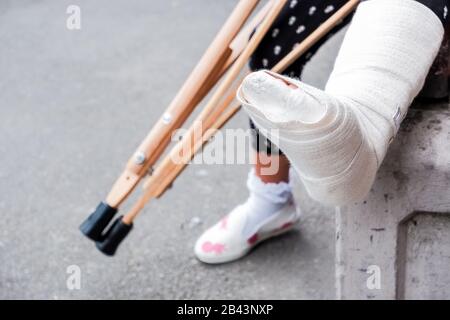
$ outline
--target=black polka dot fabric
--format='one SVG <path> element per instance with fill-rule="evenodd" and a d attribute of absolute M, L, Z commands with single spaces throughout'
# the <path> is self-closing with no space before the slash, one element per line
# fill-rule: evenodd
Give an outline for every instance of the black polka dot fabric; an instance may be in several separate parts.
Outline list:
<path fill-rule="evenodd" d="M 252 70 L 265 69 L 270 69 L 293 49 L 297 44 L 301 42 L 307 37 L 334 13 L 342 7 L 348 0 L 329 0 L 325 1 L 317 0 L 290 0 L 282 11 L 250 60 L 250 67 Z M 351 17 L 349 17 L 336 27 L 323 39 L 315 45 L 284 72 L 287 75 L 300 78 L 304 66 L 308 61 L 326 40 L 341 29 L 350 21 Z"/>
<path fill-rule="evenodd" d="M 449 16 L 448 18 L 450 7 L 450 0 L 416 0 L 419 2 L 423 4 L 434 12 L 438 17 L 444 25 L 448 23 L 449 23 Z"/>

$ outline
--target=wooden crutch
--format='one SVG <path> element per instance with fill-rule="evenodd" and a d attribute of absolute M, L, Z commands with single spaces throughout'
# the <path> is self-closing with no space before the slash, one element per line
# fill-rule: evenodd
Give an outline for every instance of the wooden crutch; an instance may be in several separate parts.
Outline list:
<path fill-rule="evenodd" d="M 115 215 L 120 204 L 124 201 L 159 158 L 169 143 L 172 133 L 182 125 L 192 112 L 195 107 L 210 90 L 239 55 L 242 45 L 242 41 L 235 43 L 242 33 L 242 28 L 260 0 L 240 0 L 231 14 L 205 53 L 167 109 L 133 155 L 129 160 L 124 171 L 117 180 L 106 198 L 80 227 L 81 231 L 92 240 L 98 241 L 103 238 L 105 229 Z M 249 23 L 256 26 L 265 15 L 274 0 L 271 0 L 255 18 Z"/>
<path fill-rule="evenodd" d="M 101 203 L 93 214 L 82 224 L 80 228 L 83 233 L 96 242 L 98 248 L 106 254 L 113 255 L 120 242 L 130 230 L 132 225 L 130 220 L 129 224 L 123 222 L 120 216 L 108 230 L 104 231 L 105 229 L 116 213 L 116 209 L 109 205 L 109 198 L 106 203 Z M 248 44 L 236 60 L 231 66 L 229 71 L 221 82 L 218 88 L 214 93 L 211 99 L 200 114 L 199 119 L 203 119 L 207 117 L 230 87 L 238 74 L 240 73 L 245 64 L 281 11 L 287 0 L 274 0 L 269 11 L 258 29 L 248 43 Z M 135 175 L 135 180 L 140 180 L 140 176 Z M 130 175 L 126 175 L 126 178 L 131 179 Z M 149 139 L 148 143 L 153 143 Z"/>
<path fill-rule="evenodd" d="M 240 104 L 235 104 L 226 110 L 233 100 L 235 95 L 235 89 L 227 96 L 223 103 L 206 117 L 202 118 L 207 129 L 205 134 L 201 137 L 201 141 L 196 141 L 192 145 L 192 139 L 196 129 L 195 123 L 184 137 L 164 160 L 149 179 L 144 183 L 144 193 L 138 200 L 131 210 L 121 219 L 119 218 L 111 229 L 110 236 L 116 232 L 120 235 L 109 241 L 97 243 L 97 247 L 103 252 L 107 254 L 114 254 L 117 247 L 132 227 L 132 222 L 142 209 L 147 202 L 152 198 L 157 198 L 161 196 L 183 170 L 191 159 L 212 136 L 215 130 L 220 129 L 240 108 Z M 281 72 L 291 64 L 342 20 L 352 12 L 358 4 L 360 0 L 351 0 L 333 15 L 301 43 L 271 70 L 275 72 Z M 182 161 L 175 163 L 172 160 L 174 155 L 179 155 L 181 150 L 186 150 L 185 144 L 190 143 L 190 152 L 183 156 Z M 120 230 L 126 230 L 121 233 Z"/>

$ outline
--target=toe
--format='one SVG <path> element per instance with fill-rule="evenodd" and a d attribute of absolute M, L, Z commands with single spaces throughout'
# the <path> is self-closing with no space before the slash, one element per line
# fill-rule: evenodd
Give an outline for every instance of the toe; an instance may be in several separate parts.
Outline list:
<path fill-rule="evenodd" d="M 326 97 L 322 91 L 314 88 L 294 79 L 288 78 L 272 72 L 264 71 L 258 71 L 250 74 L 243 81 L 240 92 L 240 96 L 250 116 L 260 113 L 270 122 L 272 126 L 278 124 L 285 124 L 291 122 L 298 122 L 310 124 L 314 124 L 324 117 L 326 109 Z"/>
<path fill-rule="evenodd" d="M 272 110 L 285 103 L 287 95 L 291 89 L 286 82 L 272 75 L 265 71 L 258 71 L 250 74 L 243 80 L 242 89 L 243 98 L 256 107 L 264 111 Z"/>

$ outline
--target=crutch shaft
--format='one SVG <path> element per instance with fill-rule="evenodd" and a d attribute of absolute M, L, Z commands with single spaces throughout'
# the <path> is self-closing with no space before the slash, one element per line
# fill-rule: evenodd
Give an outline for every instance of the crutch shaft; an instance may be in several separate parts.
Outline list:
<path fill-rule="evenodd" d="M 154 148 L 153 152 L 147 160 L 147 163 L 142 165 L 142 170 L 138 173 L 135 172 L 127 166 L 125 170 L 116 181 L 106 199 L 106 204 L 114 208 L 120 205 L 125 200 L 138 184 L 144 174 L 149 170 L 151 166 L 164 151 L 171 139 L 171 135 L 165 135 L 160 137 L 159 143 Z M 208 93 L 218 80 L 220 77 L 220 72 L 224 67 L 220 62 L 213 70 L 198 92 L 192 97 L 191 101 L 187 101 L 185 112 L 175 119 L 173 124 L 174 128 L 180 127 L 189 114 L 195 107 Z M 225 58 L 230 57 L 227 54 Z M 153 130 L 157 130 L 155 126 Z M 222 59 L 224 62 L 226 59 Z"/>
<path fill-rule="evenodd" d="M 242 30 L 235 38 L 230 45 L 232 52 L 230 56 L 224 66 L 222 73 L 223 75 L 228 68 L 240 55 L 247 45 L 251 35 L 258 26 L 264 19 L 269 12 L 271 7 L 273 4 L 274 0 L 269 0 L 265 5 Z"/>

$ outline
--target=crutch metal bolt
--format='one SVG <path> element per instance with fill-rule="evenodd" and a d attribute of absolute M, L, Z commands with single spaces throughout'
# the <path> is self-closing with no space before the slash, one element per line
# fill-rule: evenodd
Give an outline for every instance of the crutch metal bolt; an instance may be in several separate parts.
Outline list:
<path fill-rule="evenodd" d="M 171 114 L 167 113 L 166 112 L 163 116 L 163 118 L 162 118 L 164 123 L 166 124 L 170 124 L 172 122 L 172 118 Z"/>
<path fill-rule="evenodd" d="M 79 227 L 83 233 L 96 242 L 97 248 L 107 255 L 114 255 L 119 245 L 132 229 L 133 221 L 150 199 L 161 197 L 167 189 L 171 188 L 175 180 L 193 157 L 207 143 L 213 139 L 214 135 L 241 107 L 238 103 L 233 103 L 238 86 L 232 86 L 242 69 L 288 0 L 273 0 L 267 4 L 245 28 L 239 32 L 259 0 L 241 0 L 233 13 L 209 49 L 209 70 L 202 68 L 202 73 L 196 70 L 204 61 L 204 56 L 187 81 L 196 81 L 196 86 L 186 89 L 186 82 L 172 104 L 184 110 L 175 112 L 169 108 L 138 149 L 144 155 L 139 158 L 140 165 L 136 168 L 136 163 L 129 164 L 111 191 L 106 201 L 99 205 L 94 213 Z M 360 0 L 350 0 L 297 46 L 271 70 L 275 72 L 282 72 L 356 8 Z M 170 141 L 170 134 L 184 122 L 199 102 L 203 99 L 229 68 L 231 68 L 205 107 L 186 133 L 168 154 L 153 170 L 153 165 L 161 155 Z M 117 208 L 133 190 L 146 173 L 152 172 L 143 185 L 144 192 L 127 214 L 116 219 L 106 232 L 103 232 L 116 213 Z M 249 41 L 247 37 L 257 24 L 258 28 Z M 211 47 L 216 49 L 217 60 L 213 58 Z M 218 44 L 227 46 L 225 50 L 217 50 Z M 200 138 L 195 134 L 204 126 Z M 181 156 L 181 162 L 174 162 L 173 158 Z M 226 29 L 230 29 L 228 37 L 225 34 Z M 165 134 L 154 134 L 158 130 Z"/>
<path fill-rule="evenodd" d="M 140 151 L 136 153 L 135 158 L 135 163 L 139 165 L 141 165 L 145 163 L 146 157 L 144 152 Z"/>

